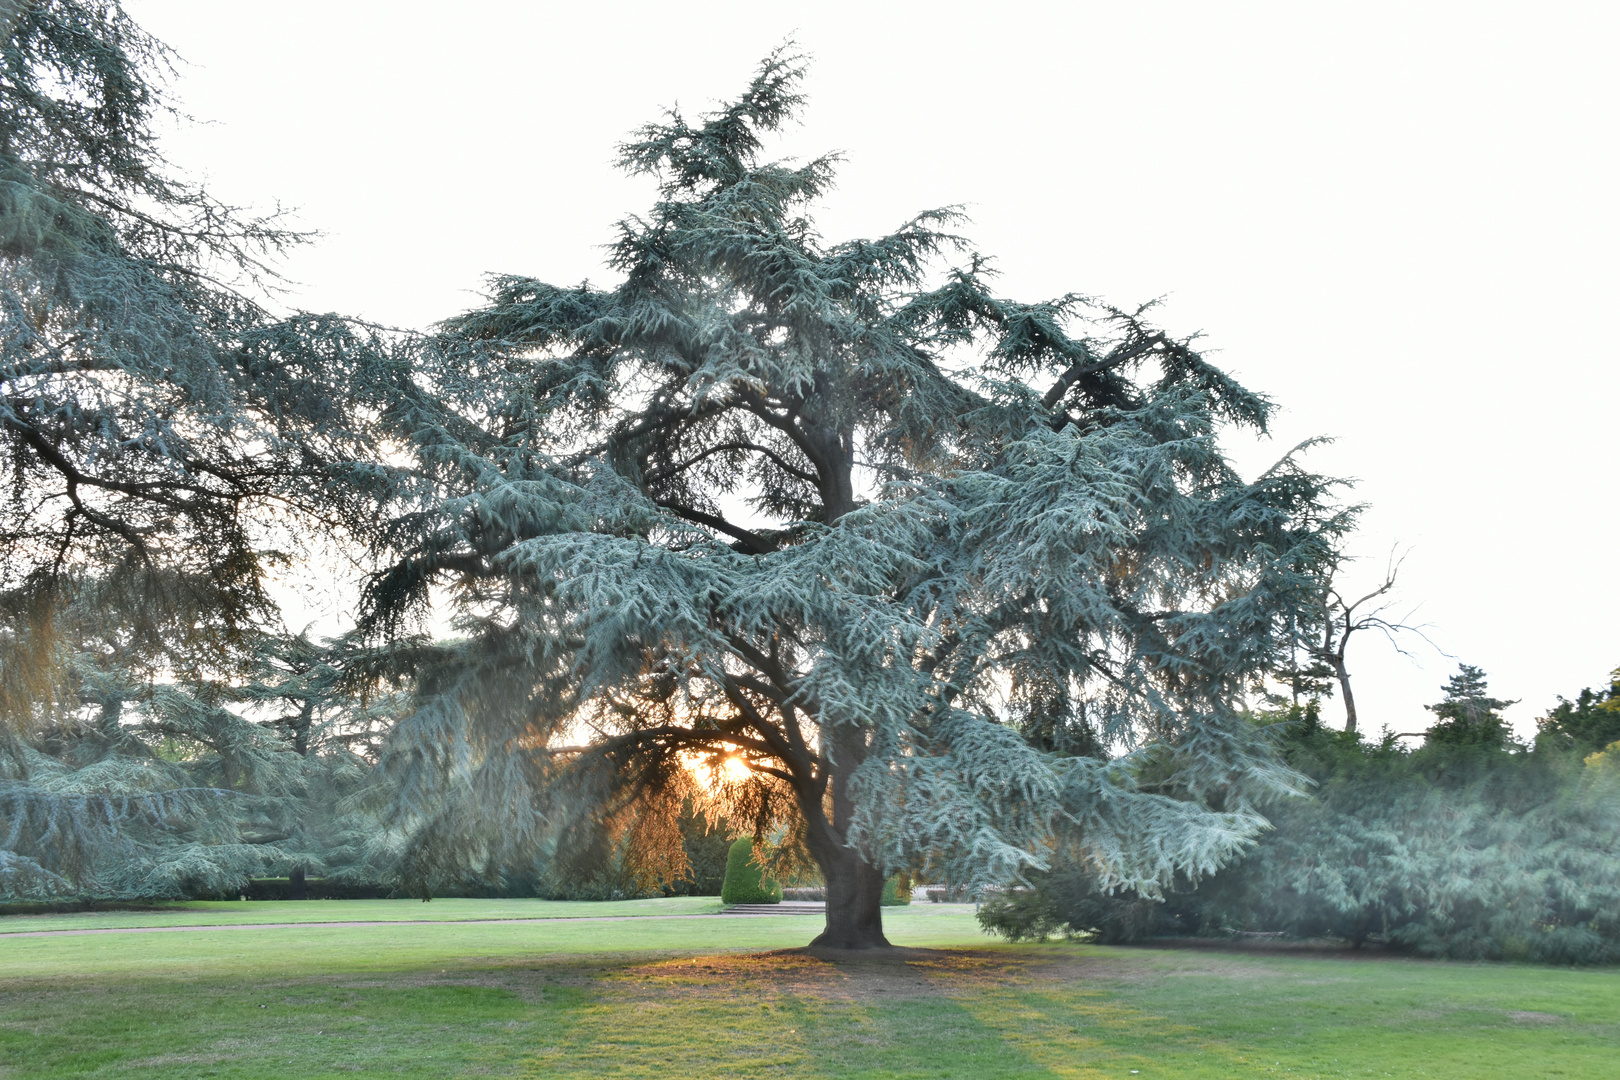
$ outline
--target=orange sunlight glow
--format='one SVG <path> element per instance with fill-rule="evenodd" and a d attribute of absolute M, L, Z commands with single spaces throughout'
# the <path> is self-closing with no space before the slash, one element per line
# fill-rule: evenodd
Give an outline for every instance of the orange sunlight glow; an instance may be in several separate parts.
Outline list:
<path fill-rule="evenodd" d="M 700 787 L 711 794 L 717 794 L 719 787 L 745 781 L 753 774 L 740 755 L 727 755 L 716 765 L 710 765 L 714 759 L 705 754 L 686 753 L 682 755 L 684 765 L 697 781 Z"/>

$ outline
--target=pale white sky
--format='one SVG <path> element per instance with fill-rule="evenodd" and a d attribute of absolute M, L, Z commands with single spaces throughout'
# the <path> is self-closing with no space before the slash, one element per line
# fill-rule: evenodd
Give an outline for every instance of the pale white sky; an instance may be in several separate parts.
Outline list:
<path fill-rule="evenodd" d="M 613 171 L 614 145 L 667 104 L 695 114 L 742 87 L 760 57 L 791 34 L 814 59 L 806 120 L 783 140 L 785 156 L 841 149 L 848 159 L 820 220 L 829 240 L 886 231 L 920 208 L 965 203 L 977 248 L 998 258 L 1006 293 L 1029 300 L 1079 290 L 1125 306 L 1165 295 L 1159 321 L 1175 332 L 1201 331 L 1217 360 L 1285 406 L 1270 443 L 1236 448 L 1245 467 L 1262 465 L 1310 434 L 1339 438 L 1309 459 L 1321 471 L 1358 478 L 1357 497 L 1373 504 L 1355 548 L 1367 556 L 1348 583 L 1374 582 L 1393 543 L 1411 546 L 1402 595 L 1449 653 L 1485 668 L 1519 728 L 1620 663 L 1615 493 L 1620 193 L 1620 7 L 1601 3 L 817 3 L 275 3 L 128 0 L 130 13 L 184 56 L 176 96 L 204 125 L 175 133 L 168 152 L 229 200 L 267 207 L 280 200 L 325 237 L 290 260 L 294 305 L 419 327 L 473 305 L 482 273 L 514 271 L 561 283 L 610 278 L 601 261 L 613 220 L 646 207 L 651 185 Z M 1363 727 L 1419 730 L 1455 662 L 1417 646 L 1417 666 L 1371 637 L 1350 646 Z"/>

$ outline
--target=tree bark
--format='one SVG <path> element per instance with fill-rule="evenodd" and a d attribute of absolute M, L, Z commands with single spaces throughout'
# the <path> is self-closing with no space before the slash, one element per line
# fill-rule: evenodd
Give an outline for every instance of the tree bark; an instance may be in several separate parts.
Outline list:
<path fill-rule="evenodd" d="M 310 697 L 303 702 L 294 727 L 294 751 L 301 757 L 308 758 L 310 751 L 309 738 L 312 722 L 314 703 L 314 698 Z M 289 871 L 289 898 L 293 900 L 307 900 L 306 868 L 300 864 Z"/>
<path fill-rule="evenodd" d="M 866 732 L 854 726 L 842 726 L 831 732 L 832 766 L 829 788 L 830 817 L 816 787 L 799 788 L 799 805 L 807 821 L 807 846 L 822 870 L 826 888 L 826 929 L 811 942 L 812 947 L 843 949 L 867 949 L 891 947 L 882 930 L 881 901 L 884 879 L 882 871 L 868 863 L 856 850 L 847 845 L 847 830 L 855 808 L 848 792 L 848 778 L 866 754 Z"/>
<path fill-rule="evenodd" d="M 855 950 L 891 947 L 882 930 L 881 901 L 885 875 L 847 844 L 847 832 L 854 808 L 847 789 L 848 779 L 867 754 L 866 731 L 855 725 L 833 725 L 826 735 L 831 753 L 826 788 L 815 782 L 813 774 L 796 775 L 795 785 L 799 806 L 807 822 L 807 846 L 824 874 L 826 902 L 825 930 L 810 943 L 812 947 Z M 831 526 L 857 506 L 853 475 L 855 432 L 810 419 L 805 422 L 804 444 L 816 469 L 826 525 Z"/>
<path fill-rule="evenodd" d="M 293 750 L 301 757 L 308 757 L 310 752 L 309 737 L 311 729 L 314 705 L 314 697 L 304 699 L 293 729 Z"/>
<path fill-rule="evenodd" d="M 881 871 L 867 863 L 853 849 L 843 848 L 836 856 L 821 863 L 826 883 L 826 923 L 824 931 L 811 942 L 812 947 L 843 949 L 886 948 L 890 946 L 883 932 L 880 904 L 884 881 Z"/>
<path fill-rule="evenodd" d="M 1341 658 L 1335 662 L 1336 674 L 1341 688 L 1342 698 L 1346 713 L 1345 731 L 1349 733 L 1356 733 L 1358 720 L 1355 702 L 1351 688 L 1350 677 L 1345 664 Z"/>

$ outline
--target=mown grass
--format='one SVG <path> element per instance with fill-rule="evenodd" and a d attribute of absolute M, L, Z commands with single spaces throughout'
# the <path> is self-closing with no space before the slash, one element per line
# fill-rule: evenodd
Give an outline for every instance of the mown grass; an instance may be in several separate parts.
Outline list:
<path fill-rule="evenodd" d="M 425 903 L 418 900 L 201 901 L 168 904 L 139 910 L 0 916 L 0 935 L 8 933 L 70 929 L 343 921 L 439 921 L 638 916 L 717 913 L 723 906 L 717 897 L 680 897 L 664 899 L 597 902 L 552 901 L 522 898 L 489 900 L 481 899 L 441 898 Z"/>
<path fill-rule="evenodd" d="M 1280 1076 L 1609 1077 L 1620 1060 L 1620 972 L 1342 957 L 1252 956 L 1184 950 L 999 945 L 979 935 L 968 909 L 920 904 L 885 915 L 891 939 L 923 950 L 895 959 L 838 964 L 789 950 L 809 939 L 818 920 L 800 916 L 550 923 L 449 923 L 428 926 L 199 931 L 0 939 L 0 1075 L 11 1077 L 759 1077 L 975 1078 Z"/>

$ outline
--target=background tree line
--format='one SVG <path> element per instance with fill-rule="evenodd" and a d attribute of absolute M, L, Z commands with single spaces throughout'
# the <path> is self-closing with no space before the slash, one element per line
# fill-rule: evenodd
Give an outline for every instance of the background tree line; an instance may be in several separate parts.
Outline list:
<path fill-rule="evenodd" d="M 1276 732 L 1284 759 L 1310 781 L 1307 796 L 1280 800 L 1265 810 L 1272 826 L 1245 855 L 1205 879 L 1181 882 L 1160 901 L 1099 889 L 1082 860 L 1062 861 L 1024 890 L 986 904 L 980 919 L 989 928 L 1016 939 L 1059 933 L 1123 942 L 1161 934 L 1248 934 L 1338 938 L 1360 946 L 1368 940 L 1426 955 L 1465 959 L 1521 958 L 1556 963 L 1594 963 L 1620 960 L 1620 670 L 1604 690 L 1587 689 L 1539 719 L 1533 741 L 1516 740 L 1499 713 L 1509 702 L 1490 697 L 1482 671 L 1465 665 L 1449 682 L 1422 744 L 1410 749 L 1388 730 L 1379 740 L 1323 726 L 1318 702 L 1255 715 L 1254 721 Z"/>

